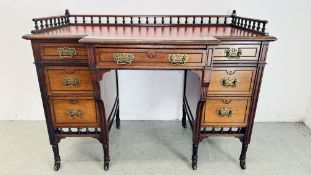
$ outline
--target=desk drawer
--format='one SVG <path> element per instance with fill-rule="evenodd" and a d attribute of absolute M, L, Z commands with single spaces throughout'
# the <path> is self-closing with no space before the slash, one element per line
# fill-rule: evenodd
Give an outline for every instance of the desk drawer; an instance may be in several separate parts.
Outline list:
<path fill-rule="evenodd" d="M 53 59 L 60 60 L 86 60 L 87 62 L 87 50 L 86 45 L 73 43 L 42 43 L 41 46 L 41 55 L 42 59 L 53 60 Z"/>
<path fill-rule="evenodd" d="M 45 71 L 47 83 L 47 86 L 50 93 L 65 93 L 71 91 L 76 91 L 73 93 L 82 93 L 84 92 L 91 93 L 93 92 L 93 88 L 91 78 L 91 74 L 88 68 L 86 67 L 68 67 L 48 66 L 50 67 L 46 67 Z"/>
<path fill-rule="evenodd" d="M 96 107 L 94 99 L 85 97 L 75 98 L 68 98 L 60 97 L 58 98 L 52 98 L 52 100 L 50 100 L 51 109 L 54 125 L 57 127 L 73 127 L 98 126 L 98 122 L 99 120 L 97 116 Z"/>
<path fill-rule="evenodd" d="M 211 95 L 217 95 L 221 94 L 230 95 L 228 94 L 237 95 L 251 95 L 253 89 L 253 85 L 256 73 L 256 68 L 250 67 L 251 68 L 235 67 L 232 67 L 228 68 L 213 68 L 211 82 L 209 88 L 209 92 L 207 92 Z"/>
<path fill-rule="evenodd" d="M 216 61 L 236 61 L 234 62 L 243 61 L 257 61 L 260 49 L 260 45 L 219 45 L 214 48 L 213 55 L 213 60 Z"/>
<path fill-rule="evenodd" d="M 172 50 L 166 49 L 119 49 L 97 48 L 96 51 L 96 58 L 100 65 L 115 67 L 116 66 L 120 67 L 125 66 L 123 67 L 130 66 L 150 66 L 154 65 L 159 66 L 173 66 L 177 67 L 188 66 L 204 66 L 206 55 L 206 50 L 198 50 L 176 49 Z"/>
<path fill-rule="evenodd" d="M 205 113 L 202 119 L 202 126 L 246 126 L 247 124 L 250 105 L 250 98 L 244 97 L 208 97 L 207 102 L 205 108 Z"/>

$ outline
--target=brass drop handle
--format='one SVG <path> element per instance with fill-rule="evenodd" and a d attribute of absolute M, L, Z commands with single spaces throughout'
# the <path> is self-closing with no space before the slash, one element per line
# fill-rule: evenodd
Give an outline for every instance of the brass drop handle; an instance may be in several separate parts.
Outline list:
<path fill-rule="evenodd" d="M 79 87 L 80 83 L 80 79 L 72 77 L 67 77 L 69 78 L 65 78 L 63 81 L 65 87 Z"/>
<path fill-rule="evenodd" d="M 233 88 L 237 86 L 238 80 L 238 78 L 232 77 L 226 77 L 222 79 L 221 80 L 221 85 L 224 87 L 233 87 Z"/>
<path fill-rule="evenodd" d="M 239 49 L 233 48 L 232 48 L 225 49 L 225 55 L 227 58 L 238 59 L 242 56 L 242 49 L 238 48 Z"/>
<path fill-rule="evenodd" d="M 134 61 L 134 57 L 135 58 L 133 54 L 129 53 L 116 53 L 114 56 L 114 60 L 115 60 L 117 64 L 131 64 L 132 61 Z"/>
<path fill-rule="evenodd" d="M 68 109 L 67 112 L 67 114 L 70 119 L 81 118 L 83 114 L 83 110 L 81 109 Z"/>
<path fill-rule="evenodd" d="M 234 115 L 234 110 L 230 108 L 221 108 L 217 110 L 216 109 L 216 113 L 221 117 L 228 118 L 232 117 L 233 113 Z"/>
<path fill-rule="evenodd" d="M 168 59 L 171 65 L 182 65 L 186 63 L 188 59 L 188 54 L 169 54 L 168 57 Z"/>
<path fill-rule="evenodd" d="M 76 55 L 76 50 L 75 48 L 63 47 L 61 48 L 59 48 L 57 49 L 60 57 L 65 58 L 71 58 Z"/>

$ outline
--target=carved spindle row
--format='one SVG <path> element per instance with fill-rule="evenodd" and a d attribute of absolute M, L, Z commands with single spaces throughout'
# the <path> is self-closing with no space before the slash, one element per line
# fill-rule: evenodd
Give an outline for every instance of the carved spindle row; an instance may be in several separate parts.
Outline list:
<path fill-rule="evenodd" d="M 209 128 L 205 127 L 201 129 L 201 133 L 204 134 L 243 134 L 244 132 L 244 128 L 239 127 L 237 128 L 230 127 L 224 128 L 226 127 L 221 127 L 217 128 L 215 127 Z"/>
<path fill-rule="evenodd" d="M 62 16 L 58 17 L 44 18 L 33 19 L 33 20 L 35 24 L 35 30 L 39 30 L 46 29 L 50 28 L 55 27 L 66 25 L 70 23 L 69 18 L 69 16 Z"/>
<path fill-rule="evenodd" d="M 56 128 L 55 131 L 56 134 L 64 135 L 65 134 L 79 135 L 88 134 L 100 134 L 100 128 Z"/>
<path fill-rule="evenodd" d="M 265 21 L 253 19 L 245 18 L 234 16 L 233 17 L 232 24 L 236 26 L 242 27 L 248 29 L 254 30 L 259 32 L 263 32 L 264 33 L 266 29 L 266 25 L 268 22 L 269 21 Z"/>
<path fill-rule="evenodd" d="M 75 15 L 69 17 L 73 19 L 75 25 L 76 24 L 115 24 L 117 25 L 122 24 L 128 24 L 132 25 L 136 24 L 149 25 L 159 25 L 157 24 L 166 25 L 172 25 L 176 24 L 185 25 L 208 24 L 228 24 L 228 18 L 232 18 L 229 16 L 175 16 L 83 16 Z"/>
<path fill-rule="evenodd" d="M 223 24 L 225 25 L 229 24 L 243 28 L 263 33 L 265 32 L 266 28 L 267 21 L 255 19 L 247 18 L 236 16 L 235 10 L 231 16 L 115 16 L 93 15 L 70 15 L 68 10 L 66 10 L 65 16 L 61 16 L 48 18 L 43 18 L 33 19 L 35 26 L 35 32 L 39 30 L 70 24 L 70 18 L 72 19 L 74 24 L 106 24 L 125 25 L 123 24 L 132 25 L 136 24 L 141 25 L 159 25 L 157 24 L 166 25 L 190 25 L 205 24 L 210 25 L 214 24 L 219 25 Z"/>

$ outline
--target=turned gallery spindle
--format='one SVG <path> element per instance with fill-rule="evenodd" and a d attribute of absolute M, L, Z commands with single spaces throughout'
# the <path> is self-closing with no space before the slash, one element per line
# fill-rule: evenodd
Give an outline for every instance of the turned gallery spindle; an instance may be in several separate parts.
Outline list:
<path fill-rule="evenodd" d="M 35 26 L 33 32 L 38 32 L 41 30 L 45 30 L 56 27 L 60 27 L 66 25 L 72 25 L 74 24 L 79 25 L 81 24 L 86 25 L 99 24 L 108 25 L 106 24 L 115 25 L 156 25 L 158 24 L 170 26 L 171 25 L 199 25 L 197 24 L 206 25 L 214 25 L 222 24 L 230 26 L 237 26 L 249 30 L 255 31 L 259 33 L 264 33 L 265 31 L 267 21 L 241 17 L 236 16 L 235 10 L 231 15 L 227 15 L 217 16 L 216 15 L 210 16 L 162 16 L 158 15 L 152 16 L 140 16 L 136 15 L 130 16 L 119 16 L 97 15 L 71 15 L 67 9 L 64 16 L 56 16 L 52 17 L 40 18 L 33 19 Z M 109 18 L 112 18 L 114 22 L 112 24 Z M 70 22 L 70 18 L 73 19 L 72 23 Z M 105 22 L 101 19 L 103 18 L 106 19 Z M 169 21 L 166 24 L 166 18 Z M 130 22 L 126 22 L 128 18 Z M 173 20 L 177 20 L 173 24 Z M 134 19 L 137 20 L 137 22 L 134 22 Z M 198 18 L 198 24 L 196 19 Z"/>

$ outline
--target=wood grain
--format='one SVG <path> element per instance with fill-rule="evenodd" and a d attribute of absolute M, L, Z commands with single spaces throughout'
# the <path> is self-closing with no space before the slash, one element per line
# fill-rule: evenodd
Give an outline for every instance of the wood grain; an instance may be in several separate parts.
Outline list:
<path fill-rule="evenodd" d="M 55 127 L 94 127 L 99 125 L 98 120 L 95 103 L 94 99 L 86 97 L 73 98 L 69 97 L 55 97 L 50 100 L 50 106 L 51 104 L 53 122 Z M 79 118 L 69 118 L 67 112 L 72 109 L 76 109 L 84 111 L 83 112 L 82 116 Z"/>
<path fill-rule="evenodd" d="M 234 62 L 243 61 L 257 61 L 258 59 L 259 54 L 260 50 L 260 45 L 238 45 L 232 44 L 228 45 L 226 44 L 222 44 L 214 47 L 213 56 L 213 60 L 216 61 L 236 61 Z M 240 49 L 242 50 L 242 54 L 240 58 L 237 59 L 231 58 L 226 57 L 225 52 L 226 49 L 230 49 L 231 48 Z"/>
<path fill-rule="evenodd" d="M 93 88 L 91 79 L 91 75 L 90 71 L 88 67 L 82 67 L 62 66 L 47 66 L 45 69 L 46 78 L 46 82 L 49 92 L 49 94 L 64 93 L 88 93 L 92 94 L 93 92 Z M 78 86 L 67 86 L 63 83 L 69 78 L 76 79 L 80 82 Z"/>
<path fill-rule="evenodd" d="M 235 95 L 250 96 L 252 92 L 253 88 L 254 81 L 256 73 L 256 68 L 254 67 L 227 67 L 223 68 L 213 68 L 212 74 L 211 77 L 212 77 L 210 85 L 208 94 L 211 95 Z M 231 87 L 231 86 L 226 87 L 222 85 L 222 80 L 225 78 L 236 78 L 238 81 L 236 86 L 235 87 Z"/>
<path fill-rule="evenodd" d="M 249 109 L 250 107 L 250 98 L 248 97 L 207 97 L 207 102 L 204 108 L 204 116 L 202 119 L 202 126 L 214 126 L 212 127 L 219 126 L 245 126 L 247 125 Z M 230 117 L 222 117 L 218 115 L 216 111 L 220 109 L 221 108 L 229 108 L 234 110 L 234 114 Z"/>
<path fill-rule="evenodd" d="M 41 56 L 43 59 L 50 60 L 56 60 L 54 59 L 63 60 L 87 60 L 87 51 L 86 46 L 82 44 L 72 43 L 42 43 L 41 46 L 42 51 L 41 52 Z M 76 51 L 76 55 L 75 55 L 71 58 L 67 58 L 61 57 L 58 51 L 58 48 L 63 48 L 65 47 L 74 48 Z"/>
<path fill-rule="evenodd" d="M 101 48 L 96 49 L 96 54 L 97 66 L 103 68 L 107 67 L 112 68 L 112 67 L 116 68 L 137 67 L 144 68 L 144 66 L 149 67 L 156 68 L 167 67 L 172 69 L 179 68 L 186 68 L 187 66 L 198 67 L 203 67 L 205 64 L 206 50 L 201 50 L 171 49 L 173 50 L 165 49 L 121 49 Z M 129 64 L 117 64 L 115 60 L 115 55 L 119 53 L 128 53 L 134 55 L 134 60 Z M 185 64 L 179 64 L 175 65 L 171 64 L 168 58 L 169 54 L 187 54 L 188 58 Z"/>

